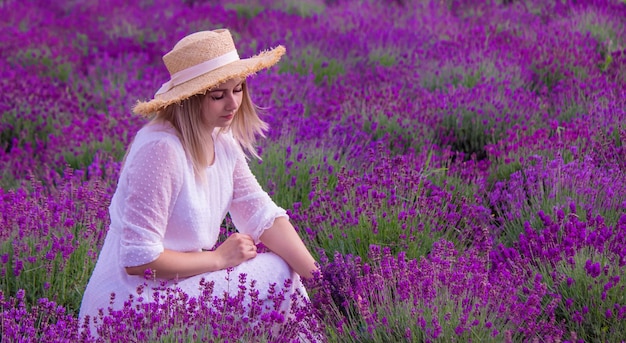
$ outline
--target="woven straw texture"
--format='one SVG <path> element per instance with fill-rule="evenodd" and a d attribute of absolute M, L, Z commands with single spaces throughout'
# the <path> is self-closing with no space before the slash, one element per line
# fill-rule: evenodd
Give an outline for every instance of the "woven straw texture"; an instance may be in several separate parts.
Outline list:
<path fill-rule="evenodd" d="M 277 63 L 285 52 L 285 48 L 280 45 L 273 49 L 262 52 L 252 57 L 230 63 L 173 87 L 166 92 L 157 95 L 150 101 L 138 101 L 133 108 L 133 112 L 144 116 L 150 115 L 172 104 L 179 103 L 183 100 L 197 94 L 202 94 L 233 78 L 245 78 L 263 69 L 268 68 Z M 197 32 L 182 39 L 162 58 L 170 74 L 170 75 L 193 66 L 235 50 L 235 45 L 228 30 L 221 30 Z"/>

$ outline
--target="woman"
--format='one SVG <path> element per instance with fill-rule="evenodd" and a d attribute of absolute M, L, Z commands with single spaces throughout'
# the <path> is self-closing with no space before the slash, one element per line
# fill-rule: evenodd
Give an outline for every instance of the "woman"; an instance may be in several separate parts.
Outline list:
<path fill-rule="evenodd" d="M 263 134 L 268 127 L 258 116 L 247 90 L 246 77 L 277 63 L 286 50 L 281 46 L 247 59 L 239 59 L 233 40 L 227 29 L 194 33 L 182 39 L 162 58 L 170 74 L 170 80 L 159 89 L 152 100 L 138 103 L 133 109 L 135 113 L 154 118 L 137 133 L 127 153 L 110 209 L 111 224 L 81 305 L 79 318 L 97 318 L 99 309 L 117 309 L 147 281 L 144 275 L 148 269 L 156 282 L 181 289 L 192 297 L 201 294 L 201 280 L 214 283 L 214 295 L 230 292 L 234 296 L 238 290 L 239 274 L 246 274 L 249 281 L 255 280 L 260 299 L 268 296 L 270 282 L 282 286 L 286 280 L 292 280 L 290 292 L 306 294 L 298 276 L 310 278 L 317 269 L 315 261 L 290 223 L 284 209 L 278 207 L 262 189 L 249 169 L 244 151 L 258 158 L 254 148 L 255 137 Z M 228 212 L 238 232 L 231 235 L 216 248 L 220 226 Z M 261 241 L 271 253 L 257 253 L 257 245 Z"/>

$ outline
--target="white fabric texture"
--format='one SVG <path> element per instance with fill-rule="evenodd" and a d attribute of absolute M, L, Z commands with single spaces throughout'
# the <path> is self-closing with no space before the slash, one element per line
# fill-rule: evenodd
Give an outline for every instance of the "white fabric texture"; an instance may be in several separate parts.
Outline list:
<path fill-rule="evenodd" d="M 217 129 L 213 134 L 215 144 L 215 163 L 206 169 L 206 184 L 195 180 L 193 167 L 172 127 L 166 124 L 150 124 L 138 132 L 125 161 L 116 190 L 109 207 L 111 222 L 103 247 L 83 297 L 79 316 L 81 320 L 88 315 L 93 318 L 101 308 L 107 313 L 107 308 L 120 309 L 131 294 L 136 296 L 138 287 L 148 281 L 142 276 L 131 276 L 126 273 L 124 267 L 142 265 L 155 260 L 164 249 L 187 252 L 211 249 L 216 245 L 221 223 L 229 212 L 238 231 L 252 236 L 257 244 L 262 233 L 273 224 L 274 219 L 281 216 L 287 217 L 285 210 L 277 206 L 259 184 L 249 168 L 243 152 L 230 133 L 217 134 Z M 225 270 L 202 274 L 169 282 L 168 286 L 181 288 L 192 297 L 201 295 L 200 279 L 215 282 L 214 295 L 221 295 L 225 291 L 235 295 L 238 290 L 239 274 L 247 274 L 247 281 L 255 280 L 260 299 L 266 298 L 271 283 L 281 286 L 287 278 L 294 281 L 293 290 L 307 296 L 298 276 L 280 257 L 272 253 L 260 253 L 254 258 L 243 263 L 231 270 L 230 274 Z M 111 305 L 112 292 L 116 298 Z M 156 280 L 154 286 L 163 280 Z"/>

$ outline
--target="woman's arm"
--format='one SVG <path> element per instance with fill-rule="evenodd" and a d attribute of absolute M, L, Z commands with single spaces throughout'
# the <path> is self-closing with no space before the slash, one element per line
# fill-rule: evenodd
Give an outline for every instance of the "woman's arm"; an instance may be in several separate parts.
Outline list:
<path fill-rule="evenodd" d="M 318 269 L 316 262 L 287 218 L 283 217 L 277 217 L 274 221 L 273 225 L 262 233 L 260 237 L 261 242 L 272 251 L 281 257 L 303 278 L 312 278 L 314 271 Z"/>
<path fill-rule="evenodd" d="M 232 148 L 237 156 L 233 173 L 233 182 L 234 186 L 233 197 L 229 211 L 236 228 L 241 232 L 249 234 L 255 242 L 261 242 L 267 247 L 286 261 L 294 271 L 304 278 L 312 278 L 314 271 L 318 269 L 315 261 L 289 220 L 285 210 L 277 206 L 269 196 L 262 188 L 251 171 L 243 153 L 236 142 L 231 138 Z"/>
<path fill-rule="evenodd" d="M 149 269 L 153 271 L 156 277 L 164 279 L 171 279 L 188 277 L 208 272 L 220 270 L 235 266 L 254 257 L 258 254 L 252 238 L 248 235 L 236 233 L 231 235 L 214 251 L 186 252 L 181 252 L 165 249 L 156 260 L 143 265 L 131 267 L 126 267 L 126 272 L 131 275 L 143 275 L 145 270 Z"/>

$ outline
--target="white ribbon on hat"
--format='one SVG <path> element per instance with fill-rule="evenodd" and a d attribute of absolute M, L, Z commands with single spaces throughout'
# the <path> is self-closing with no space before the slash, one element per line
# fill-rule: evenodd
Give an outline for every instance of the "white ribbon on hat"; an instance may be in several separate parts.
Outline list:
<path fill-rule="evenodd" d="M 234 50 L 225 54 L 175 73 L 172 75 L 170 80 L 162 85 L 160 89 L 155 94 L 155 96 L 166 92 L 175 86 L 181 84 L 201 75 L 209 72 L 225 65 L 236 61 L 240 59 L 236 50 Z"/>

